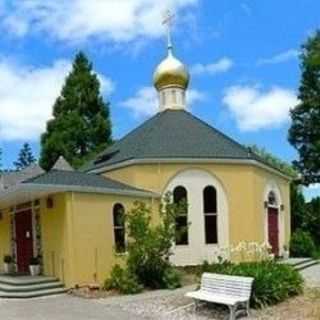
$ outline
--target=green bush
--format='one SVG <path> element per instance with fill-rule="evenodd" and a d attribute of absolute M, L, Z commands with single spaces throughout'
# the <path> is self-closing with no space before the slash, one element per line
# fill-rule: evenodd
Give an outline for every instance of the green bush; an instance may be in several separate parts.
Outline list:
<path fill-rule="evenodd" d="M 298 231 L 294 232 L 291 238 L 290 246 L 290 250 L 291 256 L 296 257 L 311 257 L 315 254 L 316 250 L 316 248 L 313 240 L 312 237 L 309 232 L 304 231 L 300 230 L 296 230 Z"/>
<path fill-rule="evenodd" d="M 172 267 L 168 267 L 165 271 L 163 281 L 164 279 L 164 287 L 168 289 L 173 289 L 180 288 L 181 286 L 181 280 L 182 276 L 181 274 L 176 268 Z"/>
<path fill-rule="evenodd" d="M 203 265 L 202 270 L 204 272 L 208 272 L 231 275 L 254 277 L 253 291 L 251 298 L 251 305 L 257 308 L 275 304 L 283 301 L 290 297 L 300 294 L 303 290 L 303 280 L 298 271 L 294 270 L 291 266 L 270 261 L 265 262 L 249 262 L 237 264 L 234 264 L 227 262 L 221 264 Z"/>
<path fill-rule="evenodd" d="M 104 289 L 108 290 L 112 290 L 110 289 L 118 290 L 120 293 L 125 294 L 135 294 L 140 292 L 143 290 L 143 286 L 139 284 L 137 277 L 133 274 L 130 273 L 127 269 L 123 268 L 118 265 L 115 265 L 112 270 L 111 273 L 110 278 L 105 281 Z"/>
<path fill-rule="evenodd" d="M 146 288 L 157 289 L 167 288 L 173 289 L 181 286 L 181 278 L 180 274 L 171 264 L 169 259 L 171 254 L 171 249 L 176 235 L 175 228 L 175 220 L 177 215 L 185 204 L 180 205 L 172 204 L 171 197 L 168 193 L 165 198 L 159 209 L 159 214 L 162 220 L 154 227 L 151 221 L 151 209 L 141 202 L 136 202 L 133 208 L 126 216 L 127 235 L 130 240 L 127 246 L 126 265 L 124 269 L 118 266 L 114 267 L 110 279 L 106 281 L 107 285 L 106 288 L 110 288 L 117 289 L 122 292 L 127 291 L 127 282 L 134 281 L 138 284 Z"/>

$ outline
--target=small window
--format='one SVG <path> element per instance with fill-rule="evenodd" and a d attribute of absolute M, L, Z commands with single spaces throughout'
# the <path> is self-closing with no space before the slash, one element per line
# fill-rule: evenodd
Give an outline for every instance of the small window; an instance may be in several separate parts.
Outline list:
<path fill-rule="evenodd" d="M 162 97 L 162 105 L 165 106 L 166 104 L 166 93 L 164 92 L 163 91 L 161 95 Z"/>
<path fill-rule="evenodd" d="M 121 253 L 125 252 L 126 247 L 125 244 L 125 211 L 123 205 L 118 203 L 114 205 L 113 210 L 113 221 L 114 233 L 115 249 L 117 253 Z"/>
<path fill-rule="evenodd" d="M 173 103 L 177 103 L 176 90 L 172 90 L 172 101 Z"/>
<path fill-rule="evenodd" d="M 218 231 L 217 218 L 218 220 L 217 213 L 217 193 L 216 189 L 212 186 L 208 186 L 204 189 L 203 194 L 204 213 L 205 233 L 205 240 L 206 244 L 217 244 L 218 242 Z"/>
<path fill-rule="evenodd" d="M 176 232 L 175 241 L 176 245 L 188 245 L 188 222 L 187 201 L 187 191 L 183 186 L 179 186 L 174 189 L 173 194 L 173 200 L 175 204 L 178 204 L 182 206 L 182 212 L 179 212 L 178 216 L 176 218 Z"/>
<path fill-rule="evenodd" d="M 268 204 L 272 206 L 273 206 L 277 205 L 277 201 L 275 193 L 276 192 L 270 191 L 268 197 Z"/>

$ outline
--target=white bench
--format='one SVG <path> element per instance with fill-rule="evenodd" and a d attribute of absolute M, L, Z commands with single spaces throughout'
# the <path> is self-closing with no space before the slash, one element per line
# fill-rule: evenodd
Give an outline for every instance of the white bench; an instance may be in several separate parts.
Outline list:
<path fill-rule="evenodd" d="M 234 320 L 236 316 L 236 312 L 240 305 L 244 305 L 246 308 L 247 315 L 249 315 L 250 301 L 252 286 L 254 279 L 249 277 L 231 276 L 219 274 L 207 273 L 203 273 L 201 280 L 201 286 L 199 290 L 192 292 L 187 293 L 186 296 L 194 299 L 197 307 L 197 301 L 202 301 L 226 305 L 230 308 L 230 320 Z"/>

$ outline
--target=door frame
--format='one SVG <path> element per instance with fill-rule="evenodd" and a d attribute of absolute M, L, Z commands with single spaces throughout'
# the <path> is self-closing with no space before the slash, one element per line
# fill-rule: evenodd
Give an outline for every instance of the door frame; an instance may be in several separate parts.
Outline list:
<path fill-rule="evenodd" d="M 41 208 L 39 204 L 35 205 L 35 202 L 32 201 L 31 203 L 25 206 L 19 205 L 15 206 L 12 208 L 11 231 L 11 248 L 12 254 L 14 258 L 15 264 L 15 271 L 19 273 L 18 266 L 18 254 L 16 236 L 16 219 L 15 221 L 16 214 L 22 214 L 27 211 L 31 211 L 32 227 L 32 245 L 33 257 L 39 256 L 38 255 L 37 235 L 36 218 L 36 209 L 37 209 Z"/>
<path fill-rule="evenodd" d="M 264 195 L 263 200 L 264 198 L 264 235 L 265 243 L 269 243 L 269 231 L 268 227 L 269 223 L 269 207 L 277 209 L 278 213 L 278 228 L 279 256 L 282 256 L 284 252 L 285 238 L 285 224 L 284 220 L 285 212 L 281 207 L 282 203 L 282 197 L 280 189 L 275 181 L 269 181 L 265 189 Z M 268 195 L 269 197 L 270 192 L 273 192 L 276 198 L 276 203 L 271 205 L 268 200 Z"/>
<path fill-rule="evenodd" d="M 267 212 L 267 219 L 268 226 L 267 224 L 268 232 L 268 241 L 271 247 L 272 247 L 272 245 L 269 241 L 269 236 L 270 228 L 269 230 L 270 225 L 269 221 L 270 215 L 271 214 L 270 209 L 272 209 L 276 211 L 277 219 L 277 247 L 278 251 L 276 256 L 280 256 L 280 227 L 279 220 L 280 222 L 279 216 L 280 214 L 278 206 L 276 206 L 268 205 Z M 272 253 L 274 253 L 273 251 Z"/>

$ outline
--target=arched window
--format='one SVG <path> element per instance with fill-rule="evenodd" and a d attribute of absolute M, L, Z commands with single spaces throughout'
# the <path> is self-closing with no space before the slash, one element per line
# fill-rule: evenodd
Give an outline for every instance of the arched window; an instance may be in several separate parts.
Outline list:
<path fill-rule="evenodd" d="M 203 191 L 204 218 L 205 222 L 205 240 L 206 244 L 217 244 L 218 242 L 218 229 L 217 218 L 218 220 L 217 213 L 217 193 L 216 189 L 212 186 L 207 186 Z"/>
<path fill-rule="evenodd" d="M 176 90 L 172 90 L 172 101 L 173 103 L 177 103 L 176 92 Z"/>
<path fill-rule="evenodd" d="M 277 204 L 277 200 L 276 195 L 274 191 L 270 191 L 268 195 L 268 205 L 272 206 L 276 206 Z"/>
<path fill-rule="evenodd" d="M 161 95 L 162 97 L 162 105 L 165 106 L 166 104 L 166 93 L 164 90 Z"/>
<path fill-rule="evenodd" d="M 177 217 L 176 218 L 176 240 L 175 238 L 176 245 L 188 245 L 188 220 L 187 199 L 187 191 L 183 186 L 179 186 L 174 189 L 173 194 L 173 199 L 174 203 L 179 205 L 179 213 Z"/>
<path fill-rule="evenodd" d="M 113 223 L 114 233 L 115 249 L 117 253 L 121 253 L 125 251 L 125 210 L 123 205 L 119 203 L 118 203 L 114 205 L 113 210 Z"/>

